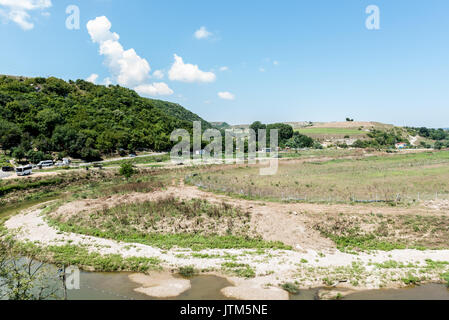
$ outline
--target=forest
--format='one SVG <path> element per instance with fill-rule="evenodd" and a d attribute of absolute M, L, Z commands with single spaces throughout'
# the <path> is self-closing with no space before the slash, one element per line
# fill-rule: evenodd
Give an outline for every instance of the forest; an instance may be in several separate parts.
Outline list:
<path fill-rule="evenodd" d="M 48 78 L 32 78 L 0 76 L 0 148 L 19 160 L 25 158 L 33 162 L 51 158 L 53 153 L 57 153 L 59 157 L 69 156 L 86 160 L 98 160 L 104 155 L 120 152 L 134 152 L 140 150 L 167 151 L 174 145 L 170 140 L 170 134 L 175 129 L 182 128 L 192 132 L 192 121 L 201 121 L 204 128 L 211 128 L 210 124 L 178 104 L 140 97 L 135 91 L 115 85 L 105 86 L 93 84 L 84 80 L 66 81 L 52 77 Z"/>

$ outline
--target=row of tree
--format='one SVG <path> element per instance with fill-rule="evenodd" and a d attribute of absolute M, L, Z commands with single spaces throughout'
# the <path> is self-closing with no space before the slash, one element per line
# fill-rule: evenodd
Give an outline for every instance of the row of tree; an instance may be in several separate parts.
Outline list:
<path fill-rule="evenodd" d="M 280 147 L 298 148 L 305 148 L 318 147 L 319 144 L 309 137 L 301 134 L 293 129 L 293 127 L 287 124 L 282 123 L 268 124 L 262 124 L 259 120 L 250 125 L 250 129 L 254 130 L 258 139 L 257 135 L 259 130 L 266 130 L 267 134 L 267 146 L 271 145 L 270 144 L 269 139 L 269 132 L 274 129 L 278 130 L 279 136 L 278 135 L 279 140 L 278 142 Z"/>

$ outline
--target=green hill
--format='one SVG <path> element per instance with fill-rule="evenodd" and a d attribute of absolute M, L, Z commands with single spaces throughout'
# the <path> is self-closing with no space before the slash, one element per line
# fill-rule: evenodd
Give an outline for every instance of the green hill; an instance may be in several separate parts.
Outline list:
<path fill-rule="evenodd" d="M 67 155 L 88 160 L 99 159 L 102 155 L 124 150 L 132 151 L 141 150 L 168 151 L 171 147 L 170 134 L 174 129 L 183 128 L 192 131 L 192 121 L 197 120 L 202 121 L 205 128 L 212 127 L 209 123 L 177 104 L 140 97 L 135 91 L 118 86 L 105 86 L 97 85 L 81 80 L 67 82 L 56 78 L 31 78 L 0 76 L 0 148 L 14 154 L 18 158 L 33 159 L 47 157 L 54 152 L 59 152 L 63 156 Z"/>
<path fill-rule="evenodd" d="M 196 114 L 186 109 L 178 104 L 160 100 L 152 100 L 153 105 L 158 108 L 162 110 L 165 114 L 170 115 L 176 118 L 189 121 L 190 122 L 196 121 L 200 121 L 202 125 L 202 129 L 209 129 L 214 126 L 200 117 Z"/>
<path fill-rule="evenodd" d="M 231 124 L 230 126 L 227 122 L 210 122 L 211 125 L 216 128 L 221 130 L 222 129 L 226 129 L 231 128 Z"/>

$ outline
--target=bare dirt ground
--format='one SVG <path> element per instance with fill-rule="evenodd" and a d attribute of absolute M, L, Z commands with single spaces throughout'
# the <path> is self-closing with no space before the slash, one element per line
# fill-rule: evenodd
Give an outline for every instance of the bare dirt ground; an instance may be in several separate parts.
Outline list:
<path fill-rule="evenodd" d="M 26 179 L 31 177 L 34 178 L 44 177 L 53 176 L 60 174 L 62 172 L 55 171 L 51 171 L 53 172 L 38 172 L 34 173 L 30 176 L 17 176 L 15 173 L 10 175 L 7 177 L 3 178 L 3 180 L 9 180 L 22 179 Z"/>
<path fill-rule="evenodd" d="M 394 126 L 392 125 L 379 123 L 377 122 L 355 121 L 349 121 L 345 122 L 334 122 L 320 123 L 316 123 L 311 127 L 320 128 L 357 128 L 362 127 L 369 128 L 374 127 L 391 128 Z"/>

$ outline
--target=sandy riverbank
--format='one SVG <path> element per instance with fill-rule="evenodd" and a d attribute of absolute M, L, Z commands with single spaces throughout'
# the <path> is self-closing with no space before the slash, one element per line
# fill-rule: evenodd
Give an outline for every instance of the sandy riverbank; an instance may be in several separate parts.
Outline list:
<path fill-rule="evenodd" d="M 223 289 L 223 294 L 229 297 L 243 299 L 286 299 L 286 292 L 278 287 L 287 282 L 296 282 L 298 287 L 306 289 L 325 285 L 360 290 L 383 288 L 397 288 L 405 285 L 402 279 L 412 272 L 421 274 L 428 281 L 440 281 L 441 270 L 426 268 L 426 261 L 449 261 L 449 250 L 395 250 L 387 252 L 379 251 L 354 255 L 335 250 L 331 253 L 310 249 L 304 249 L 300 251 L 278 250 L 266 250 L 262 253 L 255 250 L 243 249 L 211 249 L 193 253 L 190 249 L 176 248 L 168 251 L 140 244 L 134 244 L 70 233 L 63 233 L 47 224 L 42 214 L 42 208 L 34 208 L 10 218 L 5 224 L 6 228 L 15 234 L 16 239 L 23 242 L 29 241 L 44 247 L 51 245 L 65 245 L 82 246 L 93 252 L 104 254 L 118 254 L 125 258 L 130 257 L 155 257 L 161 260 L 161 267 L 168 269 L 176 269 L 182 266 L 193 266 L 199 270 L 207 270 L 212 273 L 224 274 L 234 286 Z M 255 277 L 251 279 L 241 279 L 228 274 L 221 266 L 230 260 L 246 265 L 255 270 Z M 172 286 L 173 291 L 163 288 L 163 281 L 158 284 L 159 288 L 149 289 L 152 294 L 174 294 L 187 288 L 187 283 Z M 401 265 L 396 268 L 384 268 L 377 265 L 394 261 Z M 146 280 L 142 284 L 142 291 L 148 291 Z M 198 253 L 213 258 L 198 258 Z M 165 279 L 167 285 L 171 279 Z"/>

